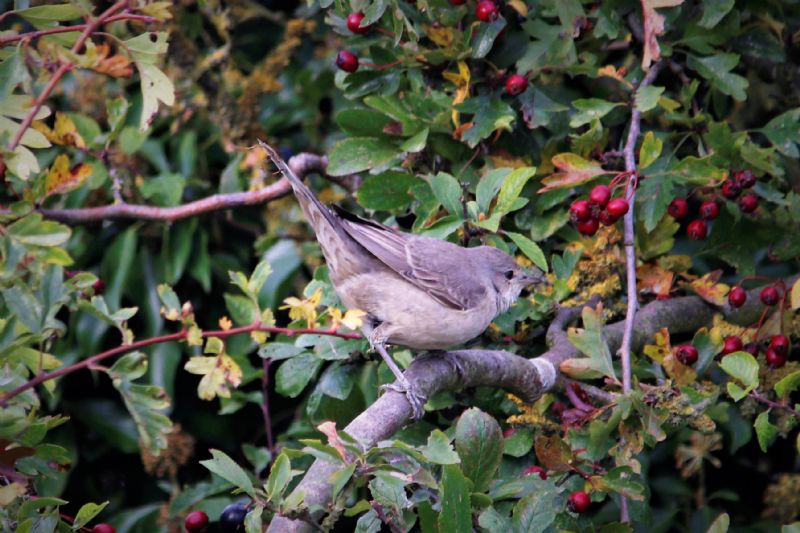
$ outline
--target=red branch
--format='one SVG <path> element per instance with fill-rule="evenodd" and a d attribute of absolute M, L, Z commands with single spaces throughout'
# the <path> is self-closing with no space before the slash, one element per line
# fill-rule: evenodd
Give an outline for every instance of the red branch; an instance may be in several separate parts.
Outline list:
<path fill-rule="evenodd" d="M 0 400 L 0 405 L 5 406 L 10 399 L 42 383 L 71 373 L 81 369 L 94 367 L 99 361 L 143 348 L 152 345 L 167 342 L 184 340 L 189 335 L 185 329 L 180 332 L 143 339 L 129 344 L 120 346 L 94 355 L 88 358 L 49 373 L 41 373 L 18 387 L 4 394 Z M 328 329 L 300 328 L 296 329 L 279 327 L 262 326 L 260 322 L 245 326 L 223 330 L 202 331 L 201 337 L 205 338 L 212 337 L 225 338 L 242 333 L 261 332 L 283 334 L 291 336 L 299 334 L 314 334 L 332 336 L 347 339 L 359 339 L 363 337 L 358 333 L 346 333 Z"/>
<path fill-rule="evenodd" d="M 31 125 L 35 117 L 42 106 L 63 76 L 74 68 L 74 64 L 67 62 L 62 62 L 59 67 L 53 74 L 50 80 L 37 98 L 24 119 L 8 147 L 9 151 L 13 151 L 20 143 L 24 134 Z M 71 49 L 72 54 L 77 54 L 84 45 L 86 41 L 95 30 L 104 23 L 108 21 L 117 12 L 125 8 L 128 4 L 128 0 L 120 0 L 110 7 L 95 19 L 84 25 L 84 29 Z"/>
<path fill-rule="evenodd" d="M 80 24 L 69 26 L 62 26 L 8 36 L 4 37 L 0 37 L 0 47 L 20 41 L 29 41 L 41 37 L 54 34 L 85 31 L 90 24 Z M 155 17 L 125 13 L 106 18 L 105 23 L 110 23 L 120 21 L 139 21 L 145 23 L 154 23 L 158 21 Z"/>

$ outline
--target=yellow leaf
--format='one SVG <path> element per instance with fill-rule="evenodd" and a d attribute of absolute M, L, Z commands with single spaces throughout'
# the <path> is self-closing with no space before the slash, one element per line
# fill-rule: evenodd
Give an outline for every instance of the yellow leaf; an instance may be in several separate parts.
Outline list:
<path fill-rule="evenodd" d="M 344 326 L 351 330 L 355 330 L 359 328 L 363 325 L 362 317 L 366 316 L 367 313 L 359 309 L 350 309 L 345 313 L 344 317 L 341 322 Z"/>
<path fill-rule="evenodd" d="M 33 128 L 40 132 L 49 140 L 55 144 L 71 146 L 81 149 L 86 149 L 86 143 L 78 132 L 74 123 L 70 117 L 64 113 L 57 112 L 53 129 L 50 129 L 47 125 L 40 121 L 33 122 Z"/>
<path fill-rule="evenodd" d="M 27 490 L 25 485 L 17 482 L 13 482 L 0 488 L 0 507 L 4 507 L 9 505 L 17 498 L 26 494 Z"/>
<path fill-rule="evenodd" d="M 791 304 L 791 309 L 795 310 L 800 308 L 800 278 L 794 284 L 791 290 L 790 302 Z"/>
<path fill-rule="evenodd" d="M 437 45 L 444 48 L 451 46 L 455 39 L 454 36 L 454 28 L 443 25 L 437 26 L 425 26 L 425 34 Z"/>
<path fill-rule="evenodd" d="M 231 387 L 236 388 L 241 383 L 242 371 L 238 364 L 229 356 L 224 353 L 213 357 L 205 356 L 196 356 L 191 358 L 184 367 L 186 371 L 203 376 L 198 386 L 198 396 L 205 400 L 213 400 L 216 396 L 229 398 Z"/>
<path fill-rule="evenodd" d="M 625 69 L 624 67 L 617 68 L 612 65 L 606 65 L 606 66 L 599 68 L 596 75 L 603 77 L 609 77 L 614 79 L 625 85 L 627 87 L 632 89 L 634 87 L 631 83 L 624 79 Z"/>
<path fill-rule="evenodd" d="M 680 386 L 688 385 L 696 380 L 696 373 L 693 368 L 680 362 L 675 356 L 674 351 L 671 345 L 669 332 L 666 328 L 662 328 L 655 336 L 656 345 L 648 345 L 644 347 L 643 351 L 648 357 L 661 364 L 668 376 L 673 379 L 676 384 Z"/>
<path fill-rule="evenodd" d="M 717 283 L 721 273 L 719 270 L 715 272 L 711 272 L 698 279 L 691 281 L 690 284 L 695 293 L 704 300 L 712 304 L 720 306 L 725 305 L 727 301 L 726 297 L 730 289 L 729 285 L 722 283 Z"/>
<path fill-rule="evenodd" d="M 336 427 L 336 422 L 332 421 L 327 421 L 318 425 L 317 428 L 320 432 L 327 436 L 329 445 L 335 448 L 342 458 L 343 460 L 347 460 L 345 447 L 341 439 L 338 435 Z"/>
<path fill-rule="evenodd" d="M 471 75 L 468 65 L 465 61 L 458 61 L 458 73 L 448 72 L 444 72 L 443 77 L 454 84 L 456 87 L 455 95 L 453 101 L 453 106 L 463 103 L 469 95 L 469 90 Z M 452 115 L 452 120 L 455 127 L 459 128 L 460 125 L 459 112 L 453 108 Z"/>
<path fill-rule="evenodd" d="M 92 165 L 85 163 L 81 163 L 70 168 L 70 164 L 69 157 L 64 154 L 57 156 L 47 173 L 46 180 L 46 196 L 57 194 L 64 194 L 80 187 L 92 172 Z"/>
<path fill-rule="evenodd" d="M 224 316 L 219 319 L 219 324 L 220 328 L 224 331 L 229 331 L 232 327 L 232 321 L 226 316 Z"/>
<path fill-rule="evenodd" d="M 525 2 L 521 0 L 508 0 L 507 5 L 516 11 L 520 15 L 524 17 L 528 15 L 528 8 Z"/>
<path fill-rule="evenodd" d="M 305 320 L 309 328 L 316 328 L 317 313 L 316 309 L 321 299 L 322 295 L 321 289 L 318 288 L 310 297 L 302 300 L 295 297 L 289 297 L 284 300 L 285 306 L 280 307 L 280 309 L 288 309 L 291 320 Z"/>

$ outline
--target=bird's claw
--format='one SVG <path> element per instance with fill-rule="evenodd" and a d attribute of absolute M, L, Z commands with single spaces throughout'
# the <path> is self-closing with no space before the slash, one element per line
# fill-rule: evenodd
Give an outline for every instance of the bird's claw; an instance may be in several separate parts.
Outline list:
<path fill-rule="evenodd" d="M 401 383 L 397 381 L 392 383 L 383 385 L 379 388 L 383 391 L 390 390 L 405 394 L 406 397 L 411 407 L 413 420 L 417 421 L 423 417 L 424 413 L 423 407 L 427 400 L 427 398 L 416 390 L 409 382 Z"/>

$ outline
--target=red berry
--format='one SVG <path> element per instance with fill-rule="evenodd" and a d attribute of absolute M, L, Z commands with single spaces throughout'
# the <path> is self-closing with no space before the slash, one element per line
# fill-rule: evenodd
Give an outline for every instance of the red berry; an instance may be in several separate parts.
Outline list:
<path fill-rule="evenodd" d="M 605 226 L 610 226 L 616 223 L 618 217 L 613 216 L 607 209 L 603 209 L 598 215 L 598 220 Z"/>
<path fill-rule="evenodd" d="M 92 528 L 92 533 L 116 533 L 115 528 L 111 525 L 107 523 L 99 523 Z"/>
<path fill-rule="evenodd" d="M 570 494 L 567 505 L 570 511 L 581 514 L 585 512 L 589 509 L 591 502 L 589 495 L 583 491 L 575 491 Z"/>
<path fill-rule="evenodd" d="M 504 438 L 508 438 L 512 436 L 516 431 L 514 427 L 508 427 L 508 428 L 504 430 L 503 435 Z"/>
<path fill-rule="evenodd" d="M 592 204 L 597 205 L 604 208 L 609 201 L 611 196 L 611 191 L 608 186 L 600 184 L 596 186 L 590 191 L 589 196 L 589 202 Z"/>
<path fill-rule="evenodd" d="M 346 72 L 350 73 L 354 72 L 358 69 L 359 65 L 358 57 L 354 54 L 346 50 L 342 50 L 337 53 L 336 63 L 337 67 Z"/>
<path fill-rule="evenodd" d="M 771 286 L 766 286 L 760 293 L 760 299 L 764 305 L 768 306 L 772 306 L 778 303 L 780 297 L 780 293 L 775 287 Z"/>
<path fill-rule="evenodd" d="M 363 27 L 361 25 L 362 20 L 366 17 L 362 12 L 353 12 L 348 15 L 346 20 L 348 29 L 352 32 L 358 34 L 362 34 L 366 33 L 371 29 L 371 25 Z"/>
<path fill-rule="evenodd" d="M 617 219 L 623 216 L 628 212 L 629 208 L 629 204 L 625 199 L 621 198 L 614 198 L 608 202 L 606 208 L 609 213 Z"/>
<path fill-rule="evenodd" d="M 672 200 L 668 206 L 667 211 L 674 219 L 679 220 L 684 218 L 688 213 L 688 205 L 687 201 L 683 198 L 678 197 Z"/>
<path fill-rule="evenodd" d="M 758 205 L 758 198 L 755 194 L 747 193 L 739 199 L 739 206 L 742 212 L 747 213 L 751 213 L 755 211 Z"/>
<path fill-rule="evenodd" d="M 786 363 L 787 357 L 786 355 L 782 355 L 780 354 L 772 348 L 768 347 L 765 353 L 765 358 L 767 363 L 770 367 L 775 368 L 782 367 Z"/>
<path fill-rule="evenodd" d="M 738 186 L 742 189 L 748 189 L 754 186 L 756 182 L 756 178 L 750 170 L 742 170 L 735 173 L 735 179 Z"/>
<path fill-rule="evenodd" d="M 105 286 L 104 281 L 100 278 L 99 278 L 93 283 L 92 288 L 93 290 L 95 295 L 103 294 Z"/>
<path fill-rule="evenodd" d="M 523 472 L 523 476 L 528 476 L 534 474 L 538 475 L 542 480 L 546 480 L 548 476 L 546 472 L 542 467 L 538 466 L 533 466 L 526 468 Z"/>
<path fill-rule="evenodd" d="M 494 2 L 490 0 L 482 0 L 477 3 L 475 14 L 478 19 L 484 22 L 492 22 L 498 18 L 499 12 Z"/>
<path fill-rule="evenodd" d="M 699 240 L 704 239 L 707 235 L 707 226 L 704 220 L 698 219 L 689 223 L 687 227 L 687 236 L 692 240 Z"/>
<path fill-rule="evenodd" d="M 789 352 L 790 344 L 789 338 L 786 335 L 780 334 L 772 337 L 769 344 L 769 348 L 773 349 L 777 354 L 784 356 L 788 356 Z"/>
<path fill-rule="evenodd" d="M 572 203 L 569 210 L 571 219 L 575 222 L 585 222 L 591 218 L 591 208 L 587 200 L 577 200 Z"/>
<path fill-rule="evenodd" d="M 745 303 L 747 298 L 747 294 L 745 290 L 740 286 L 736 286 L 731 289 L 728 295 L 728 299 L 729 303 L 732 307 L 737 308 L 741 307 Z"/>
<path fill-rule="evenodd" d="M 686 344 L 684 345 L 680 345 L 675 348 L 675 356 L 682 364 L 687 365 L 692 365 L 697 361 L 698 357 L 698 350 L 692 345 Z"/>
<path fill-rule="evenodd" d="M 518 74 L 511 74 L 506 81 L 505 88 L 507 93 L 513 96 L 517 96 L 525 91 L 528 83 L 526 78 Z"/>
<path fill-rule="evenodd" d="M 192 532 L 197 532 L 203 530 L 207 526 L 209 519 L 206 513 L 202 511 L 198 510 L 189 513 L 185 519 L 184 525 L 187 531 Z"/>
<path fill-rule="evenodd" d="M 457 6 L 462 5 L 466 3 L 466 0 L 449 0 L 449 3 L 452 5 Z"/>
<path fill-rule="evenodd" d="M 739 186 L 735 181 L 728 179 L 722 185 L 722 195 L 729 199 L 734 199 L 740 194 L 741 190 Z"/>
<path fill-rule="evenodd" d="M 597 219 L 591 218 L 591 219 L 577 223 L 577 227 L 578 231 L 583 235 L 588 236 L 593 236 L 597 231 L 599 227 L 599 223 Z"/>
<path fill-rule="evenodd" d="M 700 216 L 706 220 L 714 220 L 718 216 L 719 212 L 719 208 L 717 203 L 713 200 L 709 200 L 702 203 L 699 209 Z"/>
<path fill-rule="evenodd" d="M 757 357 L 759 353 L 760 349 L 758 343 L 752 342 L 745 345 L 744 344 L 743 351 L 744 351 L 749 353 L 755 357 Z"/>
<path fill-rule="evenodd" d="M 726 336 L 723 343 L 723 348 L 721 353 L 724 355 L 735 352 L 743 350 L 743 342 L 739 336 Z"/>

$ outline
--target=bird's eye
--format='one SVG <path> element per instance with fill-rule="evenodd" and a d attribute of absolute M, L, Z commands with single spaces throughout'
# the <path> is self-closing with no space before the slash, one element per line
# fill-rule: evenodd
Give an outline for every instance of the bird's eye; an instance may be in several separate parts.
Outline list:
<path fill-rule="evenodd" d="M 514 276 L 514 272 L 513 270 L 509 270 L 505 272 L 504 275 L 506 279 L 511 280 Z"/>

